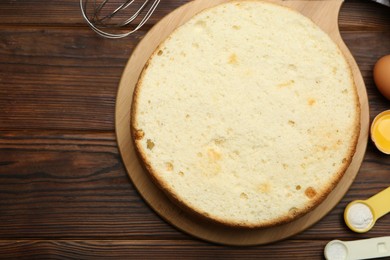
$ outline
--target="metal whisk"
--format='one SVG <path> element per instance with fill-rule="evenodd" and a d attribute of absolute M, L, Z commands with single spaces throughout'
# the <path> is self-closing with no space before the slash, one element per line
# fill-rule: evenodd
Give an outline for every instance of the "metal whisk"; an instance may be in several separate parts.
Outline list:
<path fill-rule="evenodd" d="M 98 34 L 107 38 L 123 38 L 133 33 L 143 26 L 154 12 L 160 1 L 161 0 L 142 0 L 138 1 L 134 0 L 127 0 L 120 3 L 117 1 L 102 0 L 100 2 L 96 0 L 92 1 L 84 0 L 80 0 L 80 6 L 82 14 L 84 18 L 92 29 Z M 126 26 L 128 26 L 130 31 L 123 33 L 122 30 Z"/>

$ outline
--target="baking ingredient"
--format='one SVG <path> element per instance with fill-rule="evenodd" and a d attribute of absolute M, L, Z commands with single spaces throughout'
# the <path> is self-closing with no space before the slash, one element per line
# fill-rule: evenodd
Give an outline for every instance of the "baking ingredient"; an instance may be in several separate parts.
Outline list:
<path fill-rule="evenodd" d="M 317 206 L 328 194 L 341 177 L 351 161 L 359 132 L 360 109 L 350 67 L 337 46 L 326 34 L 309 19 L 290 9 L 263 1 L 232 1 L 202 12 L 180 27 L 157 48 L 147 64 L 136 87 L 132 111 L 132 130 L 137 148 L 152 177 L 158 185 L 174 202 L 191 212 L 230 226 L 249 227 L 265 227 L 293 220 Z"/>
<path fill-rule="evenodd" d="M 344 218 L 347 225 L 350 229 L 354 231 L 359 233 L 363 233 L 369 231 L 374 225 L 377 220 L 383 216 L 390 212 L 390 205 L 386 202 L 390 201 L 390 187 L 385 189 L 366 200 L 356 200 L 349 203 L 346 208 L 344 212 Z"/>
<path fill-rule="evenodd" d="M 390 109 L 379 114 L 374 120 L 371 127 L 371 137 L 373 141 L 379 150 L 386 154 L 390 154 Z"/>
<path fill-rule="evenodd" d="M 330 243 L 327 245 L 325 253 L 326 253 L 326 259 L 331 260 L 343 260 L 347 258 L 348 252 L 346 246 L 342 243 L 338 241 L 332 241 L 332 243 Z"/>
<path fill-rule="evenodd" d="M 381 94 L 385 97 L 390 100 L 390 55 L 386 55 L 378 60 L 375 65 L 374 70 L 374 80 L 377 87 Z"/>
<path fill-rule="evenodd" d="M 373 213 L 372 213 L 370 208 L 366 205 L 362 203 L 355 203 L 350 206 L 348 211 L 347 213 L 347 217 L 349 224 L 353 226 L 355 229 L 360 230 L 365 230 L 370 227 L 374 219 Z"/>

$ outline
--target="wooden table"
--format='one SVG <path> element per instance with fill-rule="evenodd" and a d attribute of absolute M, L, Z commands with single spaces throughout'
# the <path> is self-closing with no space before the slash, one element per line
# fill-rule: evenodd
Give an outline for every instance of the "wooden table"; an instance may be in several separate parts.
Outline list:
<path fill-rule="evenodd" d="M 383 155 L 369 142 L 366 155 L 358 176 L 347 194 L 334 210 L 311 228 L 286 240 L 265 246 L 245 247 L 232 247 L 217 245 L 201 241 L 177 230 L 165 222 L 150 209 L 137 193 L 126 172 L 117 148 L 114 130 L 114 114 L 116 94 L 122 71 L 134 47 L 150 28 L 167 13 L 189 1 L 185 0 L 163 0 L 157 11 L 143 28 L 132 36 L 119 40 L 104 39 L 92 32 L 81 17 L 78 1 L 18 1 L 8 0 L 0 2 L 0 258 L 32 257 L 41 258 L 53 257 L 80 258 L 199 258 L 286 258 L 310 259 L 321 258 L 325 244 L 332 239 L 350 240 L 390 235 L 390 216 L 383 217 L 369 233 L 357 234 L 350 231 L 343 222 L 342 214 L 347 203 L 355 199 L 365 199 L 390 185 L 390 156 Z M 355 57 L 363 75 L 369 95 L 371 119 L 380 112 L 390 108 L 390 102 L 381 96 L 373 83 L 372 68 L 377 58 L 390 53 L 390 9 L 364 0 L 347 0 L 342 8 L 339 23 L 343 38 Z"/>

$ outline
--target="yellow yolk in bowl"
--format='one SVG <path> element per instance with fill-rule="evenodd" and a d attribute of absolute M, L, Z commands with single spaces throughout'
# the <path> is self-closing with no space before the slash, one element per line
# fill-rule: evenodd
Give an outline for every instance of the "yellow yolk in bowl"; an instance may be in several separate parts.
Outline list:
<path fill-rule="evenodd" d="M 377 115 L 373 122 L 371 126 L 371 138 L 372 140 L 380 151 L 386 154 L 390 154 L 390 110 L 387 110 Z"/>

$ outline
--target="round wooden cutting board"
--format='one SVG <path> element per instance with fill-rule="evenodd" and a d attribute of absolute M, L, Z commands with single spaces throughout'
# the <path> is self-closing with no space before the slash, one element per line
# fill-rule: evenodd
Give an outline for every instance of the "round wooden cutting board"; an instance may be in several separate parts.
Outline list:
<path fill-rule="evenodd" d="M 128 173 L 132 181 L 145 201 L 164 219 L 179 229 L 196 237 L 212 242 L 229 245 L 256 245 L 269 243 L 286 238 L 306 229 L 324 217 L 341 199 L 347 191 L 357 174 L 363 159 L 367 143 L 369 119 L 368 100 L 364 83 L 356 62 L 340 37 L 338 26 L 338 15 L 342 2 L 338 0 L 316 1 L 306 1 L 294 0 L 290 1 L 274 0 L 272 2 L 292 8 L 310 18 L 330 36 L 338 45 L 347 59 L 353 71 L 353 75 L 358 91 L 361 107 L 361 126 L 357 149 L 350 166 L 337 186 L 321 204 L 312 211 L 300 218 L 292 222 L 278 226 L 260 229 L 238 229 L 201 221 L 185 213 L 168 199 L 161 190 L 156 187 L 149 177 L 141 162 L 137 157 L 130 130 L 130 112 L 133 92 L 139 76 L 145 64 L 154 50 L 173 30 L 187 21 L 194 15 L 202 10 L 229 0 L 196 0 L 177 9 L 168 15 L 149 31 L 133 52 L 123 73 L 117 94 L 116 107 L 116 130 L 118 146 Z"/>

